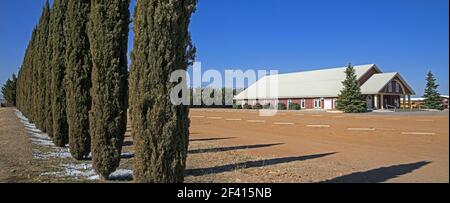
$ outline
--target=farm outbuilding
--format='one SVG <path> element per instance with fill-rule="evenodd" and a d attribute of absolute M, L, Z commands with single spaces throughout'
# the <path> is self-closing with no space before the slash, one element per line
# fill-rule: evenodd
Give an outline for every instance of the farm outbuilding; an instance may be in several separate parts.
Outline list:
<path fill-rule="evenodd" d="M 254 105 L 258 103 L 263 105 L 268 104 L 275 106 L 283 102 L 288 107 L 294 103 L 299 104 L 302 109 L 323 109 L 330 110 L 335 109 L 338 96 L 343 88 L 342 82 L 346 79 L 345 71 L 347 67 L 341 67 L 339 68 L 334 68 L 284 74 L 266 76 L 250 86 L 244 91 L 234 98 L 238 104 L 245 104 Z M 405 102 L 411 102 L 411 97 L 415 92 L 402 76 L 398 72 L 384 73 L 374 64 L 354 66 L 357 78 L 360 85 L 362 94 L 366 97 L 368 110 L 376 109 L 399 108 L 402 106 L 407 106 Z M 401 104 L 402 100 L 405 104 Z"/>

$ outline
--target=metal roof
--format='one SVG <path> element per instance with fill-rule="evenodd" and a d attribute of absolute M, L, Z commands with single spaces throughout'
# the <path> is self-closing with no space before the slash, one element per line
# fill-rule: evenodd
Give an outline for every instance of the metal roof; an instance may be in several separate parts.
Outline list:
<path fill-rule="evenodd" d="M 380 92 L 389 82 L 397 76 L 397 73 L 381 73 L 379 74 L 375 74 L 367 81 L 361 86 L 361 92 L 364 94 L 376 94 Z"/>

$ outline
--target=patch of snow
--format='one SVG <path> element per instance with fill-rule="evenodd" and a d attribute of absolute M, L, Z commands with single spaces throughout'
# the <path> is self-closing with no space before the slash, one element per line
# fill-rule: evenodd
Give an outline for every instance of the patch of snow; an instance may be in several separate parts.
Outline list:
<path fill-rule="evenodd" d="M 135 156 L 134 153 L 128 152 L 124 152 L 121 154 L 121 158 L 124 159 L 129 159 L 134 157 Z"/>
<path fill-rule="evenodd" d="M 21 111 L 16 110 L 15 114 L 19 119 L 21 123 L 25 126 L 25 129 L 30 137 L 31 140 L 33 144 L 35 144 L 45 146 L 55 146 L 48 135 L 48 134 L 43 133 L 41 130 L 37 129 L 36 125 L 29 122 L 29 119 L 24 116 Z"/>
<path fill-rule="evenodd" d="M 51 152 L 45 153 L 42 152 L 38 150 L 33 150 L 34 154 L 34 157 L 38 159 L 46 160 L 54 158 L 67 159 L 72 157 L 70 151 L 67 149 L 62 148 Z"/>
<path fill-rule="evenodd" d="M 120 169 L 112 173 L 109 177 L 110 180 L 117 181 L 129 181 L 133 180 L 133 172 L 132 170 L 124 169 Z M 89 180 L 95 181 L 96 180 L 100 180 L 100 176 L 99 175 L 95 175 L 87 178 Z"/>
<path fill-rule="evenodd" d="M 95 171 L 93 169 L 91 164 L 63 164 L 60 166 L 64 169 L 62 170 L 63 171 L 42 173 L 41 176 L 46 176 L 65 177 L 82 178 L 88 178 L 96 175 Z"/>
<path fill-rule="evenodd" d="M 133 172 L 132 170 L 124 169 L 119 169 L 110 175 L 109 179 L 112 180 L 132 180 L 133 178 Z"/>

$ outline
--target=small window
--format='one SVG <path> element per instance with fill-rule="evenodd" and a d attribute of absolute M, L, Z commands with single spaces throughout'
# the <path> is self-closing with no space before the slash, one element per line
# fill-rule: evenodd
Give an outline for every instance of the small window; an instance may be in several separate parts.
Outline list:
<path fill-rule="evenodd" d="M 301 107 L 302 109 L 306 108 L 306 104 L 305 99 L 302 99 L 301 102 Z"/>
<path fill-rule="evenodd" d="M 396 83 L 396 92 L 399 93 L 400 93 L 400 84 L 398 83 Z"/>
<path fill-rule="evenodd" d="M 388 92 L 394 92 L 392 90 L 393 88 L 392 83 L 391 81 L 388 85 Z"/>
<path fill-rule="evenodd" d="M 317 108 L 321 108 L 322 106 L 322 100 L 320 99 L 315 99 L 314 102 L 314 107 Z"/>

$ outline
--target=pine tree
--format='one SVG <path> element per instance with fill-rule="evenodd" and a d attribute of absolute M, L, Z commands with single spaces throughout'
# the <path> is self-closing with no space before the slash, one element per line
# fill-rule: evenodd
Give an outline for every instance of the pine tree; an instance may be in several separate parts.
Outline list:
<path fill-rule="evenodd" d="M 13 74 L 11 79 L 8 79 L 2 88 L 1 87 L 2 94 L 8 105 L 16 106 L 16 89 L 17 79 L 15 74 Z"/>
<path fill-rule="evenodd" d="M 127 119 L 128 94 L 127 69 L 127 45 L 130 17 L 129 8 L 130 0 L 91 0 L 91 11 L 88 31 L 93 65 L 92 74 L 92 108 L 90 112 L 90 129 L 93 164 L 96 171 L 105 179 L 119 166 Z"/>
<path fill-rule="evenodd" d="M 183 182 L 186 163 L 190 121 L 188 117 L 188 106 L 180 105 L 176 106 L 171 103 L 170 93 L 175 84 L 169 81 L 171 73 L 176 70 L 186 70 L 196 51 L 191 44 L 188 29 L 190 18 L 195 9 L 197 0 L 139 0 L 137 4 L 134 15 L 134 29 L 135 33 L 134 48 L 132 55 L 132 65 L 130 77 L 130 100 L 132 108 L 132 120 L 133 136 L 135 140 L 135 158 L 134 177 L 137 182 L 168 183 L 174 183 Z"/>
<path fill-rule="evenodd" d="M 345 72 L 346 78 L 343 82 L 344 89 L 340 93 L 337 100 L 337 109 L 341 110 L 347 113 L 361 113 L 367 111 L 367 104 L 361 92 L 360 86 L 359 86 L 355 70 L 350 63 Z"/>
<path fill-rule="evenodd" d="M 89 112 L 91 108 L 91 98 L 90 94 L 91 86 L 91 76 L 92 66 L 89 42 L 87 32 L 87 25 L 89 20 L 90 0 L 68 0 L 67 5 L 67 11 L 64 25 L 65 29 L 66 50 L 65 54 L 66 76 L 65 80 L 67 108 L 67 114 L 69 126 L 69 138 L 70 152 L 75 159 L 80 160 L 88 156 L 91 151 L 91 140 L 89 132 Z"/>
<path fill-rule="evenodd" d="M 66 112 L 65 90 L 64 86 L 65 64 L 64 59 L 65 47 L 64 28 L 64 24 L 67 0 L 55 0 L 52 9 L 50 21 L 50 31 L 48 47 L 51 53 L 51 57 L 49 62 L 51 70 L 48 74 L 51 75 L 50 85 L 50 91 L 52 108 L 52 132 L 53 134 L 52 139 L 56 146 L 63 147 L 68 143 L 68 128 Z"/>
<path fill-rule="evenodd" d="M 436 82 L 436 80 L 434 76 L 430 70 L 427 75 L 426 81 L 427 81 L 424 98 L 425 98 L 425 102 L 424 106 L 429 109 L 442 110 L 444 109 L 440 95 L 437 89 L 439 86 Z"/>

